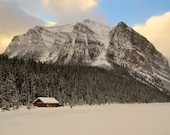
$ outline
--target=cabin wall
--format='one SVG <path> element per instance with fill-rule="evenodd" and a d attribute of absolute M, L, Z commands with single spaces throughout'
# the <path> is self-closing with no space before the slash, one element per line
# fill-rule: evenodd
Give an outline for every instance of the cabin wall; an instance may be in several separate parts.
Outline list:
<path fill-rule="evenodd" d="M 47 107 L 58 107 L 58 104 L 46 104 Z"/>
<path fill-rule="evenodd" d="M 47 103 L 49 104 L 45 104 L 41 102 L 36 102 L 35 101 L 34 106 L 41 107 L 58 107 L 60 105 L 56 104 L 52 103 L 53 104 Z"/>
<path fill-rule="evenodd" d="M 46 107 L 46 105 L 45 104 L 41 102 L 40 104 L 40 102 L 36 102 L 35 104 L 34 102 L 34 106 L 41 107 Z"/>

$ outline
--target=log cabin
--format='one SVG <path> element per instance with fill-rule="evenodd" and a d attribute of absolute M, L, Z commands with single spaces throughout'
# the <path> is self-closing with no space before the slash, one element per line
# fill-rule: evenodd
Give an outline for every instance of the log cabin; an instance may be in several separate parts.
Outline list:
<path fill-rule="evenodd" d="M 34 106 L 41 107 L 56 107 L 61 106 L 59 104 L 59 100 L 58 102 L 55 98 L 47 97 L 39 97 L 33 102 Z"/>

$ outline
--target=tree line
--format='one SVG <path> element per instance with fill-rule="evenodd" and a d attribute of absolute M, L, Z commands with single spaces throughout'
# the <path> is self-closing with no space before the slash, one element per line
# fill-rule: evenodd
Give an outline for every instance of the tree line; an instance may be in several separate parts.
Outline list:
<path fill-rule="evenodd" d="M 142 83 L 133 78 L 128 72 L 126 68 L 117 65 L 113 65 L 114 68 L 110 70 L 94 67 L 87 66 L 69 65 L 65 65 L 47 64 L 39 62 L 36 62 L 30 59 L 26 60 L 14 58 L 10 59 L 4 55 L 0 55 L 0 108 L 4 109 L 17 108 L 22 105 L 28 105 L 32 104 L 35 99 L 40 96 L 47 97 L 55 97 L 59 101 L 61 105 L 70 105 L 70 106 L 87 104 L 91 105 L 95 104 L 118 103 L 139 103 L 162 102 L 170 102 L 170 97 L 165 93 L 152 86 L 152 87 Z"/>

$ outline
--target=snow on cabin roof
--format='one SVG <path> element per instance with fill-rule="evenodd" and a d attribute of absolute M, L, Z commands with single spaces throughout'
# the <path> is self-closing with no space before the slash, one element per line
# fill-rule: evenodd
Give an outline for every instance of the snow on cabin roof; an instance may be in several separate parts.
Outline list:
<path fill-rule="evenodd" d="M 44 103 L 58 103 L 60 102 L 55 99 L 56 98 L 45 97 L 39 97 L 32 103 L 34 103 L 38 100 L 40 100 Z"/>

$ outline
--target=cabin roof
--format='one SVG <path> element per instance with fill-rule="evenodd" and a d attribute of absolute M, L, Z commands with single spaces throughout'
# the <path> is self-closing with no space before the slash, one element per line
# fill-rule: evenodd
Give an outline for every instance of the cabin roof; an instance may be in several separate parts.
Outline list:
<path fill-rule="evenodd" d="M 55 99 L 56 98 L 47 97 L 39 97 L 32 103 L 34 103 L 38 100 L 40 100 L 44 103 L 58 103 L 60 102 Z"/>

